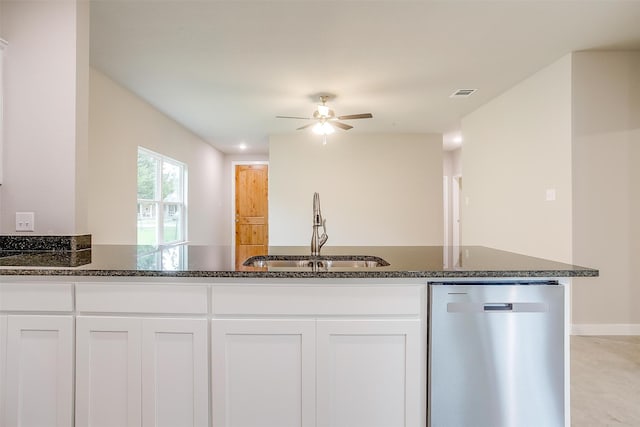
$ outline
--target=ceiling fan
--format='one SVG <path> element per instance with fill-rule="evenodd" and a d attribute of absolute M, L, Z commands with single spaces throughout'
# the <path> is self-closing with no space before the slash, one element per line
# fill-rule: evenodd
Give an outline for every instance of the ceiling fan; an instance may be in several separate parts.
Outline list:
<path fill-rule="evenodd" d="M 320 97 L 321 105 L 318 105 L 316 111 L 314 111 L 312 117 L 282 116 L 276 116 L 276 118 L 281 118 L 307 120 L 312 120 L 313 122 L 297 128 L 296 130 L 302 130 L 313 126 L 312 131 L 317 134 L 322 135 L 327 135 L 333 133 L 336 127 L 345 130 L 353 129 L 353 126 L 341 122 L 340 120 L 364 119 L 373 117 L 371 113 L 365 113 L 348 115 L 336 116 L 334 110 L 329 108 L 325 103 L 333 96 L 329 95 L 321 95 Z"/>

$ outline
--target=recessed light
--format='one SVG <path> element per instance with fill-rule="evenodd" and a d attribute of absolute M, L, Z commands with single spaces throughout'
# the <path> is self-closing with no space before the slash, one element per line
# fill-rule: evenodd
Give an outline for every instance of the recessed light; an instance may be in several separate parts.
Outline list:
<path fill-rule="evenodd" d="M 242 143 L 237 147 L 241 150 L 245 150 L 247 149 L 247 145 L 244 143 Z"/>

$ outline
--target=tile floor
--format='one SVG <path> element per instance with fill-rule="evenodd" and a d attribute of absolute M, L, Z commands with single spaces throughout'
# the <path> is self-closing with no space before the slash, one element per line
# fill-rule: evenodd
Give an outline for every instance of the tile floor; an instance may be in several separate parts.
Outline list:
<path fill-rule="evenodd" d="M 596 427 L 623 426 L 640 427 L 640 336 L 571 336 L 571 407 L 572 427 Z"/>

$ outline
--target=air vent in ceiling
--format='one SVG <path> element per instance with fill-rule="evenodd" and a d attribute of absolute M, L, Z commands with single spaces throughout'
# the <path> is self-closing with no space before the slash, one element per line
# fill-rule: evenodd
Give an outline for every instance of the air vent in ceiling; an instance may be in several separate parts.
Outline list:
<path fill-rule="evenodd" d="M 476 91 L 476 89 L 459 89 L 454 92 L 454 93 L 450 95 L 450 98 L 461 98 L 468 97 Z"/>

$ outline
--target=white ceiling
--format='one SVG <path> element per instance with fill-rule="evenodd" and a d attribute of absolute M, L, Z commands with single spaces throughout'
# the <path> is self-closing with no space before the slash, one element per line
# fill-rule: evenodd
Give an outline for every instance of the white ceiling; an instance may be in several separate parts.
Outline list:
<path fill-rule="evenodd" d="M 321 92 L 337 94 L 331 105 L 339 115 L 371 112 L 375 118 L 348 122 L 356 127 L 348 132 L 444 132 L 447 144 L 455 137 L 462 117 L 517 83 L 571 51 L 594 49 L 640 49 L 640 1 L 612 0 L 467 1 L 455 0 L 389 1 L 335 0 L 296 0 L 286 1 L 92 0 L 91 5 L 91 64 L 225 153 L 237 153 L 241 141 L 249 146 L 248 152 L 268 152 L 268 134 L 294 132 L 304 121 L 276 119 L 276 115 L 310 116 Z M 474 88 L 478 91 L 467 99 L 452 99 L 448 96 L 459 88 Z"/>

